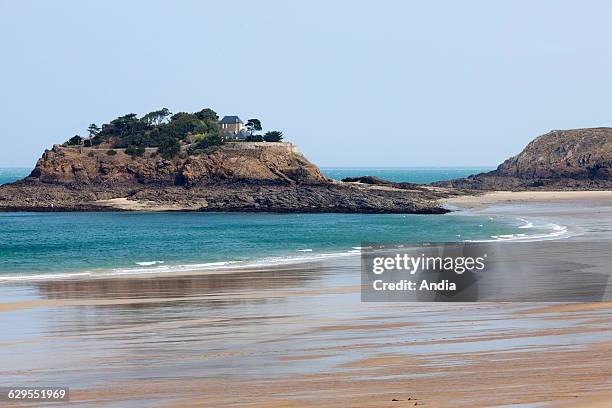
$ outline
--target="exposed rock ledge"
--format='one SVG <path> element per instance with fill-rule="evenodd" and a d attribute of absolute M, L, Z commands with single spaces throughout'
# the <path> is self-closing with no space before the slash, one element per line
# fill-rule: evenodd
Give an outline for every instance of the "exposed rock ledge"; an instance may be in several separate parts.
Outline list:
<path fill-rule="evenodd" d="M 436 200 L 455 194 L 444 188 L 421 188 L 408 189 L 385 185 L 370 185 L 337 182 L 327 178 L 289 143 L 229 143 L 204 153 L 166 161 L 150 149 L 143 156 L 133 158 L 117 148 L 115 155 L 109 155 L 104 149 L 55 147 L 45 152 L 30 175 L 26 179 L 0 187 L 0 211 L 86 211 L 90 210 L 227 211 L 317 212 L 408 213 L 447 213 Z"/>

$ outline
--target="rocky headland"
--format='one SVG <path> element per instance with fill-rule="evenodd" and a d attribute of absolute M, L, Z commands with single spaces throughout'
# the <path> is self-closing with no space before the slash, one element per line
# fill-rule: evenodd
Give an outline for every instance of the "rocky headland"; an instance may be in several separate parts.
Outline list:
<path fill-rule="evenodd" d="M 436 186 L 466 189 L 485 190 L 612 190 L 612 128 L 590 128 L 566 130 L 554 130 L 538 137 L 528 144 L 521 153 L 506 160 L 493 171 L 470 176 L 462 179 L 433 183 Z"/>
<path fill-rule="evenodd" d="M 128 155 L 125 150 L 90 147 L 67 147 L 58 145 L 44 152 L 29 176 L 17 182 L 0 187 L 0 211 L 83 211 L 106 210 L 246 211 L 297 212 L 416 213 L 438 214 L 448 211 L 439 205 L 437 200 L 455 194 L 447 189 L 435 188 L 413 185 L 409 188 L 386 184 L 378 185 L 339 182 L 327 178 L 290 143 L 276 142 L 228 142 L 199 151 L 194 154 L 180 154 L 173 158 L 165 158 L 154 148 L 147 148 L 140 156 Z"/>

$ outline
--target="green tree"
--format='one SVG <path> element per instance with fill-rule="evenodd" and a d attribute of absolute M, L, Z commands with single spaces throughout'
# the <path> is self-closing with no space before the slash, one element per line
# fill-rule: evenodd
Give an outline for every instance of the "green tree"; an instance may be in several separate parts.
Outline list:
<path fill-rule="evenodd" d="M 221 134 L 215 133 L 216 134 L 206 135 L 197 142 L 194 147 L 194 150 L 200 149 L 204 149 L 211 146 L 214 146 L 223 144 L 223 141 L 220 135 Z"/>
<path fill-rule="evenodd" d="M 208 128 L 207 123 L 199 119 L 198 119 L 196 115 L 184 112 L 180 112 L 172 115 L 170 122 L 166 125 L 164 125 L 164 130 L 169 136 L 184 140 L 187 136 L 188 133 L 196 134 L 201 133 L 208 133 Z"/>
<path fill-rule="evenodd" d="M 81 145 L 83 143 L 83 139 L 81 136 L 77 135 L 75 135 L 66 142 L 65 144 L 69 146 Z"/>
<path fill-rule="evenodd" d="M 179 141 L 175 138 L 171 138 L 163 141 L 160 145 L 158 149 L 158 153 L 164 158 L 169 159 L 179 154 L 180 152 L 180 145 Z"/>
<path fill-rule="evenodd" d="M 252 118 L 254 119 L 249 119 L 246 124 L 247 131 L 248 131 L 251 136 L 253 135 L 255 131 L 260 131 L 262 130 L 262 126 L 260 120 L 258 119 Z"/>
<path fill-rule="evenodd" d="M 125 138 L 139 136 L 145 133 L 147 125 L 138 119 L 136 114 L 130 113 L 112 120 L 109 124 L 104 124 L 99 135 L 103 137 L 105 140 L 112 139 L 116 139 L 116 147 L 125 147 L 130 144 L 136 144 L 134 143 L 129 143 L 123 139 Z"/>
<path fill-rule="evenodd" d="M 145 148 L 141 146 L 137 146 L 131 145 L 125 149 L 125 153 L 133 157 L 138 157 L 143 156 L 145 152 Z"/>
<path fill-rule="evenodd" d="M 205 108 L 200 111 L 195 113 L 195 115 L 197 118 L 206 122 L 218 122 L 219 118 L 216 112 L 213 110 L 209 108 Z"/>
<path fill-rule="evenodd" d="M 118 129 L 120 133 L 129 130 L 137 125 L 139 121 L 135 113 L 131 113 L 118 117 L 109 123 L 114 126 Z"/>
<path fill-rule="evenodd" d="M 99 134 L 101 130 L 96 124 L 92 123 L 87 129 L 89 135 L 88 139 L 84 140 L 83 142 L 83 146 L 86 147 L 90 147 L 93 145 L 93 141 L 95 137 Z"/>
<path fill-rule="evenodd" d="M 250 135 L 245 138 L 245 141 L 250 142 L 262 142 L 264 141 L 264 137 L 260 135 Z"/>
<path fill-rule="evenodd" d="M 209 142 L 213 143 L 220 134 L 219 118 L 216 112 L 209 108 L 205 108 L 195 113 L 180 112 L 174 115 L 166 108 L 147 113 L 140 120 L 135 113 L 130 113 L 116 118 L 108 123 L 103 123 L 100 127 L 92 123 L 87 129 L 90 137 L 80 143 L 85 146 L 107 145 L 115 149 L 133 146 L 152 147 L 163 147 L 169 149 L 168 155 L 175 149 L 175 143 L 185 140 L 189 134 L 202 135 L 209 137 L 213 137 Z M 73 139 L 72 143 L 79 143 Z"/>
<path fill-rule="evenodd" d="M 153 125 L 157 126 L 163 123 L 166 119 L 168 117 L 172 114 L 167 108 L 162 108 L 162 109 L 155 111 L 150 112 L 143 116 L 140 120 L 148 125 L 153 126 Z"/>
<path fill-rule="evenodd" d="M 125 148 L 131 145 L 142 145 L 146 143 L 146 134 L 149 129 L 149 125 L 138 119 L 136 114 L 131 113 L 115 119 L 108 124 L 103 124 L 101 132 L 92 141 L 93 144 L 99 144 L 97 139 L 108 142 L 111 142 L 113 147 L 118 148 Z"/>
<path fill-rule="evenodd" d="M 283 132 L 279 131 L 268 131 L 270 132 L 266 132 L 263 138 L 266 142 L 280 142 L 283 138 Z"/>
<path fill-rule="evenodd" d="M 101 130 L 96 124 L 92 123 L 92 125 L 91 123 L 87 129 L 90 139 L 98 135 Z"/>

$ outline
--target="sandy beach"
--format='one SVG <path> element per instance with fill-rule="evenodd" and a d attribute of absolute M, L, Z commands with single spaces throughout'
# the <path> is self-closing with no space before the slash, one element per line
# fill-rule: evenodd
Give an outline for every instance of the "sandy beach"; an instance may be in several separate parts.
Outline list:
<path fill-rule="evenodd" d="M 505 191 L 495 191 L 485 193 L 481 195 L 465 195 L 449 198 L 444 200 L 445 203 L 462 208 L 467 208 L 471 209 L 476 208 L 481 209 L 500 204 L 529 204 L 531 203 L 542 204 L 576 202 L 587 203 L 595 203 L 604 206 L 606 206 L 612 202 L 612 191 Z"/>
<path fill-rule="evenodd" d="M 71 405 L 87 407 L 122 406 L 171 407 L 230 406 L 275 407 L 336 406 L 385 407 L 423 406 L 434 407 L 606 407 L 612 379 L 612 302 L 557 304 L 535 302 L 419 303 L 364 303 L 360 302 L 359 256 L 317 262 L 218 274 L 198 273 L 187 275 L 37 281 L 1 284 L 0 324 L 12 329 L 0 335 L 0 377 L 5 385 L 43 384 L 70 387 Z M 610 237 L 612 229 L 612 192 L 528 193 L 498 193 L 452 199 L 447 204 L 480 214 L 511 214 L 529 219 L 548 219 L 569 227 L 568 241 Z"/>

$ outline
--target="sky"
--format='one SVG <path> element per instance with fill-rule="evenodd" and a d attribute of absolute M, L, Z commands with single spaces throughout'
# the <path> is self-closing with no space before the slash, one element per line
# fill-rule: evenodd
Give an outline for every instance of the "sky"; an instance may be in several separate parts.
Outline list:
<path fill-rule="evenodd" d="M 166 106 L 173 112 L 212 108 L 219 114 L 261 119 L 264 130 L 280 130 L 314 163 L 323 166 L 492 166 L 519 152 L 532 139 L 548 130 L 612 125 L 612 2 L 606 1 L 339 1 L 232 1 L 61 1 L 0 0 L 0 167 L 32 167 L 44 149 L 85 131 L 90 122 L 101 124 L 127 113 L 143 114 Z"/>

